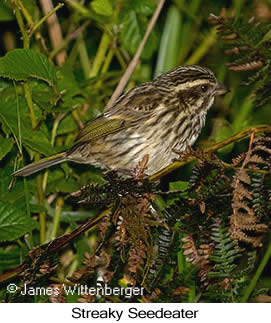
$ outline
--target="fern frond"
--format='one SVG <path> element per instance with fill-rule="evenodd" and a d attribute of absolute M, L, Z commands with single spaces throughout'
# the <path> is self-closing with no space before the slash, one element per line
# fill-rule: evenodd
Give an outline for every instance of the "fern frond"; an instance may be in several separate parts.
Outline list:
<path fill-rule="evenodd" d="M 256 106 L 262 106 L 269 102 L 271 98 L 271 92 L 270 87 L 271 83 L 270 79 L 271 73 L 271 55 L 269 42 L 270 38 L 269 32 L 271 27 L 270 23 L 262 22 L 258 22 L 253 19 L 249 21 L 245 21 L 240 19 L 217 17 L 215 15 L 211 15 L 209 20 L 212 24 L 216 25 L 222 40 L 224 41 L 225 53 L 230 55 L 234 55 L 232 62 L 227 65 L 229 69 L 237 72 L 248 71 L 257 71 L 254 76 L 250 76 L 245 85 L 250 85 L 254 84 L 254 100 Z"/>

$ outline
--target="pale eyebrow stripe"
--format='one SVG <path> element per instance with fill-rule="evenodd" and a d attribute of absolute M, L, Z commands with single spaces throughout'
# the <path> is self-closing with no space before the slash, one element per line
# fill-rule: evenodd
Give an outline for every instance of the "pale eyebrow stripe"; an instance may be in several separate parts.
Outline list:
<path fill-rule="evenodd" d="M 195 80 L 190 82 L 186 82 L 178 85 L 174 88 L 178 90 L 183 90 L 196 86 L 205 84 L 209 84 L 211 82 L 209 82 L 205 79 L 203 80 Z"/>

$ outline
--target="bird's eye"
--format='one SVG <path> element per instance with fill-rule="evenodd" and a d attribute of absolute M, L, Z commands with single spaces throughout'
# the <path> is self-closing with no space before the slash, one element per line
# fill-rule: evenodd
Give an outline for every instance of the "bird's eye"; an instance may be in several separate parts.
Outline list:
<path fill-rule="evenodd" d="M 201 85 L 201 88 L 202 92 L 207 92 L 208 88 L 208 85 Z"/>

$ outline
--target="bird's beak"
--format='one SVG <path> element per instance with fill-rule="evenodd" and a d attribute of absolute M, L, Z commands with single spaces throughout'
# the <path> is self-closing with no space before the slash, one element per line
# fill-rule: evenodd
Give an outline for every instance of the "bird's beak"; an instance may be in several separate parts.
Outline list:
<path fill-rule="evenodd" d="M 223 84 L 218 82 L 215 90 L 215 94 L 216 96 L 221 95 L 223 95 L 229 92 L 229 91 Z"/>

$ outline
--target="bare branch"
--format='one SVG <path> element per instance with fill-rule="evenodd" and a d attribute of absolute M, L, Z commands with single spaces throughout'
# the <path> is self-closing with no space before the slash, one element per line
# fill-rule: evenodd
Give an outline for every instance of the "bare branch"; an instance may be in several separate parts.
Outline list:
<path fill-rule="evenodd" d="M 129 79 L 135 68 L 138 63 L 140 56 L 147 40 L 151 32 L 154 27 L 158 17 L 165 2 L 165 0 L 160 0 L 154 13 L 148 25 L 147 29 L 143 38 L 139 46 L 135 55 L 132 60 L 129 64 L 116 89 L 108 102 L 108 103 L 105 110 L 109 109 L 114 103 L 123 91 Z"/>
<path fill-rule="evenodd" d="M 52 48 L 56 48 L 63 42 L 63 38 L 61 29 L 56 13 L 52 14 L 47 20 L 49 34 L 52 44 Z M 40 3 L 44 14 L 46 15 L 50 13 L 54 9 L 53 5 L 52 0 L 40 0 Z M 56 60 L 58 65 L 62 65 L 65 62 L 67 55 L 65 50 L 61 50 L 56 56 Z"/>

